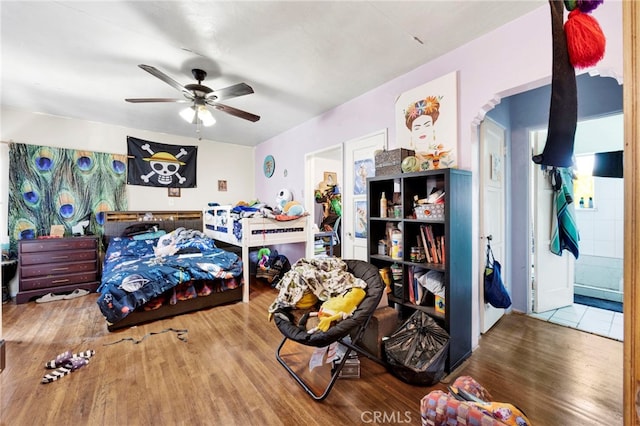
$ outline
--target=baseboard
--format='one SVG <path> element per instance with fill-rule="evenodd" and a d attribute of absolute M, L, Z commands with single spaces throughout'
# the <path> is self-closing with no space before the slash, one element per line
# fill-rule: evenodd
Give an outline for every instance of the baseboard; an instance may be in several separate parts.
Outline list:
<path fill-rule="evenodd" d="M 5 340 L 3 339 L 4 340 L 0 340 L 0 373 L 2 373 L 5 368 L 5 362 L 6 358 L 5 351 Z"/>

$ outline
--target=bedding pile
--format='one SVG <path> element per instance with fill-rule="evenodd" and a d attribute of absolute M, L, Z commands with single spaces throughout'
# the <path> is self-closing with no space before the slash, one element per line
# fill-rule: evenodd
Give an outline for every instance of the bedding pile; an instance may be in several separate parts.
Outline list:
<path fill-rule="evenodd" d="M 297 261 L 278 283 L 276 287 L 280 292 L 268 309 L 269 315 L 280 309 L 294 307 L 303 297 L 306 291 L 312 293 L 321 301 L 325 301 L 334 296 L 341 294 L 346 290 L 352 288 L 367 288 L 367 283 L 363 280 L 356 277 L 348 271 L 347 265 L 341 258 L 302 258 Z"/>
<path fill-rule="evenodd" d="M 97 303 L 107 322 L 113 324 L 121 320 L 137 308 L 155 309 L 166 303 L 175 303 L 179 300 L 208 295 L 213 292 L 219 292 L 239 287 L 243 268 L 242 260 L 235 254 L 216 247 L 213 240 L 199 231 L 180 228 L 158 238 L 143 238 L 115 237 L 110 240 L 105 257 L 101 283 L 98 289 L 100 294 Z"/>

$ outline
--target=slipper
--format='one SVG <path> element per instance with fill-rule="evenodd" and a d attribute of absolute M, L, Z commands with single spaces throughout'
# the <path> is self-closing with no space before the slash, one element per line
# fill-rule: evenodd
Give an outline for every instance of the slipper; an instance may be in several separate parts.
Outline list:
<path fill-rule="evenodd" d="M 89 291 L 84 289 L 76 289 L 71 293 L 63 296 L 63 300 L 68 300 L 79 297 L 85 296 L 89 294 Z"/>
<path fill-rule="evenodd" d="M 49 293 L 35 300 L 36 303 L 44 303 L 53 301 L 62 300 L 65 298 L 65 295 L 57 295 L 53 293 Z"/>
<path fill-rule="evenodd" d="M 63 366 L 71 359 L 80 357 L 84 358 L 88 360 L 95 354 L 95 350 L 89 350 L 76 353 L 71 353 L 71 351 L 67 351 L 60 354 L 53 360 L 48 361 L 44 366 L 49 369 L 54 369 Z"/>
<path fill-rule="evenodd" d="M 60 367 L 67 363 L 72 357 L 73 359 L 73 355 L 71 351 L 66 351 L 62 353 L 58 355 L 57 355 L 55 359 L 48 361 L 45 365 L 46 368 L 53 369 Z"/>
<path fill-rule="evenodd" d="M 48 373 L 42 378 L 41 383 L 44 384 L 50 383 L 55 381 L 82 367 L 83 366 L 88 364 L 89 360 L 88 358 L 80 357 L 73 357 L 63 366 L 58 368 L 51 373 Z"/>

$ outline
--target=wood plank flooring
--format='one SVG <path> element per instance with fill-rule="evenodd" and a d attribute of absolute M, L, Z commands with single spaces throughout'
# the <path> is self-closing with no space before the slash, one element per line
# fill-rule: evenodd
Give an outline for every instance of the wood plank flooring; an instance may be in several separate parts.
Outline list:
<path fill-rule="evenodd" d="M 251 302 L 231 304 L 110 333 L 95 303 L 97 295 L 43 304 L 3 305 L 3 333 L 7 343 L 7 368 L 0 376 L 0 425 L 30 425 L 287 425 L 420 424 L 419 399 L 433 389 L 446 390 L 447 382 L 460 375 L 471 375 L 491 391 L 496 400 L 512 402 L 524 410 L 535 426 L 622 425 L 623 346 L 621 342 L 563 327 L 518 314 L 507 315 L 488 333 L 481 337 L 479 346 L 464 364 L 442 382 L 432 387 L 411 386 L 396 379 L 381 366 L 361 357 L 361 377 L 357 379 L 340 379 L 324 402 L 314 402 L 276 361 L 274 353 L 282 337 L 273 323 L 267 321 L 267 307 L 275 299 L 276 291 L 264 286 L 252 286 Z M 45 362 L 66 350 L 80 351 L 92 348 L 96 353 L 88 365 L 53 383 L 41 385 Z M 173 331 L 143 336 L 168 329 L 188 329 L 185 343 Z"/>

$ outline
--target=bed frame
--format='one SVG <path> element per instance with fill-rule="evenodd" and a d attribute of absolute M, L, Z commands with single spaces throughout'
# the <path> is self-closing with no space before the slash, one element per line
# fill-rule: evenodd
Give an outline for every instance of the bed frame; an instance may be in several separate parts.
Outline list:
<path fill-rule="evenodd" d="M 179 227 L 201 230 L 203 229 L 203 216 L 201 211 L 163 211 L 141 212 L 136 211 L 118 212 L 105 212 L 104 237 L 105 247 L 111 237 L 121 236 L 124 230 L 130 225 L 143 223 L 145 217 L 150 217 L 149 223 L 158 223 L 158 228 L 170 232 Z M 182 314 L 242 300 L 243 288 L 249 284 L 245 284 L 240 287 L 222 292 L 215 292 L 207 296 L 201 296 L 188 300 L 180 301 L 174 305 L 164 305 L 157 309 L 148 311 L 136 310 L 132 312 L 120 321 L 113 324 L 108 324 L 108 330 L 111 331 L 139 324 Z"/>
<path fill-rule="evenodd" d="M 305 252 L 308 239 L 308 215 L 287 221 L 283 221 L 262 217 L 242 218 L 242 239 L 238 240 L 233 232 L 233 222 L 231 216 L 232 206 L 217 206 L 206 208 L 204 212 L 204 230 L 205 234 L 217 241 L 241 248 L 241 256 L 243 260 L 243 278 L 244 282 L 242 299 L 244 303 L 249 303 L 249 293 L 250 271 L 249 248 L 295 243 L 305 243 Z"/>

